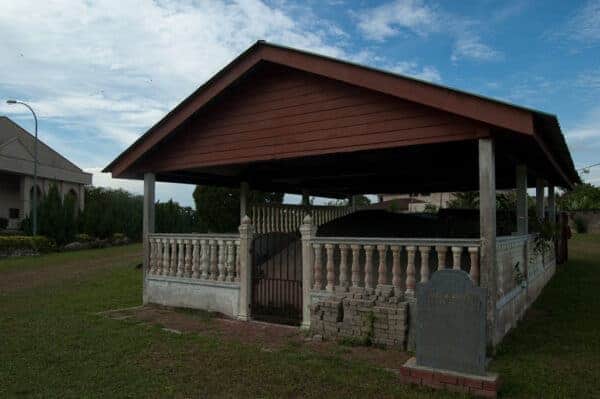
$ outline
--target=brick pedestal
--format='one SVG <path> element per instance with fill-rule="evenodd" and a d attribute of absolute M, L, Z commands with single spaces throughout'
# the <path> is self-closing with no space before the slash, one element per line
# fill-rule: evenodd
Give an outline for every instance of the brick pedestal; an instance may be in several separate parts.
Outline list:
<path fill-rule="evenodd" d="M 474 375 L 424 367 L 416 365 L 416 358 L 412 357 L 401 367 L 401 379 L 403 383 L 413 384 L 430 387 L 436 389 L 442 389 L 450 391 L 468 393 L 475 396 L 490 398 L 496 398 L 500 385 L 499 375 L 494 373 L 488 373 L 484 376 Z"/>

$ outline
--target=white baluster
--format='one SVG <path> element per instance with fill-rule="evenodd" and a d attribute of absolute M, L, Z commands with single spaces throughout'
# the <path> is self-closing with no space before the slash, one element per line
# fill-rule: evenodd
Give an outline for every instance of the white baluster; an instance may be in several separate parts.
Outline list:
<path fill-rule="evenodd" d="M 177 271 L 176 276 L 179 277 L 183 277 L 184 275 L 184 244 L 182 239 L 177 239 L 178 249 Z"/>
<path fill-rule="evenodd" d="M 462 247 L 454 246 L 453 245 L 451 249 L 453 256 L 453 269 L 456 270 L 460 270 L 461 268 L 461 256 L 463 249 Z"/>
<path fill-rule="evenodd" d="M 192 278 L 198 279 L 200 277 L 199 252 L 199 240 L 197 239 L 193 239 L 192 242 L 193 247 L 192 252 Z"/>
<path fill-rule="evenodd" d="M 469 247 L 468 250 L 470 257 L 470 276 L 474 284 L 479 285 L 479 277 L 480 273 L 479 268 L 479 257 L 478 255 L 479 251 L 479 247 Z"/>
<path fill-rule="evenodd" d="M 161 270 L 161 274 L 164 275 L 169 275 L 170 261 L 169 241 L 166 239 L 162 239 L 163 249 L 163 254 Z"/>
<path fill-rule="evenodd" d="M 406 296 L 414 296 L 416 282 L 415 277 L 415 256 L 416 246 L 406 246 L 407 254 L 407 266 L 406 275 L 407 273 L 406 282 Z"/>
<path fill-rule="evenodd" d="M 208 242 L 206 239 L 202 239 L 201 242 L 200 263 L 201 273 L 201 278 L 205 280 L 209 278 L 209 258 L 210 250 Z"/>
<path fill-rule="evenodd" d="M 236 239 L 235 244 L 235 281 L 238 282 L 240 281 L 240 250 L 239 252 L 240 245 L 240 241 Z"/>
<path fill-rule="evenodd" d="M 341 291 L 347 291 L 349 286 L 348 273 L 348 264 L 347 259 L 349 246 L 346 244 L 339 244 L 340 254 L 340 272 L 339 283 Z"/>
<path fill-rule="evenodd" d="M 366 290 L 373 290 L 373 263 L 372 259 L 373 251 L 373 245 L 365 245 L 363 246 L 365 253 L 365 271 L 364 282 Z"/>
<path fill-rule="evenodd" d="M 334 256 L 333 252 L 335 247 L 334 244 L 325 244 L 326 252 L 326 262 L 327 278 L 326 291 L 333 291 L 335 283 L 334 260 Z"/>
<path fill-rule="evenodd" d="M 387 266 L 386 261 L 387 249 L 387 245 L 381 244 L 377 246 L 379 256 L 378 275 L 378 288 L 387 284 Z"/>
<path fill-rule="evenodd" d="M 351 244 L 352 256 L 352 264 L 351 268 L 352 274 L 352 288 L 360 288 L 360 265 L 359 261 L 360 251 L 361 246 L 357 244 Z"/>
<path fill-rule="evenodd" d="M 187 240 L 184 240 L 185 249 L 184 268 L 184 276 L 187 277 L 191 277 L 192 275 L 192 247 L 191 242 L 189 239 L 185 239 Z"/>
<path fill-rule="evenodd" d="M 177 272 L 177 249 L 176 245 L 177 245 L 175 238 L 170 240 L 171 246 L 170 263 L 169 272 L 169 276 L 175 276 Z"/>
<path fill-rule="evenodd" d="M 213 239 L 211 239 L 209 244 L 210 250 L 210 279 L 213 280 L 217 280 L 219 269 L 218 271 L 217 256 L 217 241 Z"/>
<path fill-rule="evenodd" d="M 155 274 L 155 270 L 156 268 L 155 264 L 156 254 L 155 256 L 156 248 L 156 244 L 154 238 L 150 237 L 148 239 L 149 248 L 148 267 L 148 273 L 151 274 Z"/>
<path fill-rule="evenodd" d="M 421 258 L 421 277 L 420 282 L 424 283 L 425 282 L 429 281 L 429 276 L 430 272 L 429 267 L 429 255 L 431 248 L 428 246 L 420 246 L 419 249 L 420 254 Z"/>
<path fill-rule="evenodd" d="M 446 260 L 447 246 L 436 246 L 435 248 L 437 253 L 438 259 L 438 270 L 442 270 L 446 268 Z"/>
<path fill-rule="evenodd" d="M 313 277 L 314 281 L 313 290 L 322 290 L 322 263 L 321 252 L 322 244 L 313 244 L 314 252 L 314 260 Z"/>
<path fill-rule="evenodd" d="M 232 282 L 230 281 L 234 281 L 234 243 L 231 241 L 227 241 L 226 244 L 226 249 L 227 253 L 226 258 L 226 270 L 227 276 L 226 280 Z"/>
<path fill-rule="evenodd" d="M 392 261 L 392 284 L 394 288 L 394 292 L 395 296 L 401 296 L 403 293 L 402 279 L 402 275 L 400 261 L 400 256 L 401 246 L 396 245 L 392 245 L 391 248 L 393 260 Z"/>
<path fill-rule="evenodd" d="M 225 251 L 226 249 L 223 240 L 218 240 L 218 263 L 217 267 L 218 271 L 218 280 L 221 281 L 225 281 Z"/>

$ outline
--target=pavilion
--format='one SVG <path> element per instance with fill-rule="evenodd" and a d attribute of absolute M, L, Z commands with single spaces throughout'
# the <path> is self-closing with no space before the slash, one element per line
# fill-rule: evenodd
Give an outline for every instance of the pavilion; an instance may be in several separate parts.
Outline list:
<path fill-rule="evenodd" d="M 556 116 L 360 65 L 259 41 L 249 48 L 177 106 L 104 169 L 116 178 L 144 179 L 144 240 L 145 250 L 144 301 L 214 310 L 245 320 L 259 317 L 259 297 L 265 275 L 252 251 L 257 242 L 256 227 L 264 234 L 302 232 L 301 248 L 298 252 L 300 271 L 290 274 L 281 261 L 265 307 L 298 305 L 297 321 L 307 328 L 311 327 L 311 308 L 328 297 L 354 292 L 398 298 L 398 302 L 413 304 L 415 283 L 427 280 L 435 268 L 461 268 L 489 292 L 487 315 L 490 341 L 497 344 L 537 296 L 556 268 L 553 253 L 533 256 L 527 216 L 527 189 L 535 186 L 539 217 L 555 220 L 555 187 L 569 189 L 580 182 Z M 480 191 L 480 239 L 449 237 L 444 239 L 404 238 L 319 237 L 315 227 L 347 214 L 348 210 L 283 207 L 276 209 L 248 209 L 245 193 L 250 189 L 339 198 L 368 193 L 396 193 Z M 169 235 L 154 231 L 155 181 L 236 187 L 242 187 L 241 216 L 240 234 L 209 234 Z M 514 190 L 517 194 L 517 228 L 512 236 L 496 236 L 496 190 Z M 527 283 L 517 283 L 511 278 L 515 262 L 521 262 Z"/>

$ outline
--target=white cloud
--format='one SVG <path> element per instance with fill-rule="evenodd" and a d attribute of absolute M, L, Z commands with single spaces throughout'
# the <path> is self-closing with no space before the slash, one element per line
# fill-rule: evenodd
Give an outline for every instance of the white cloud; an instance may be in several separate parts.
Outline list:
<path fill-rule="evenodd" d="M 576 12 L 569 21 L 566 28 L 566 34 L 571 37 L 581 41 L 593 43 L 600 42 L 600 0 L 588 0 L 586 4 L 578 10 Z"/>
<path fill-rule="evenodd" d="M 455 46 L 452 52 L 451 59 L 454 62 L 464 58 L 481 61 L 490 61 L 502 58 L 502 54 L 489 46 L 481 42 L 481 40 L 478 36 L 465 34 L 463 37 L 459 37 L 455 42 Z"/>
<path fill-rule="evenodd" d="M 597 106 L 586 113 L 586 115 L 576 124 L 571 128 L 565 129 L 568 142 L 572 150 L 577 151 L 593 151 L 598 155 L 600 148 L 600 106 Z M 600 158 L 594 161 L 600 162 Z"/>
<path fill-rule="evenodd" d="M 389 3 L 383 4 L 370 10 L 362 11 L 358 15 L 358 27 L 368 38 L 376 40 L 383 40 L 397 35 L 404 31 L 408 31 L 423 36 L 435 31 L 438 23 L 437 12 L 432 8 L 426 5 L 420 0 L 398 0 Z"/>
<path fill-rule="evenodd" d="M 501 59 L 502 53 L 485 44 L 475 30 L 478 23 L 460 16 L 445 12 L 438 8 L 427 4 L 420 0 L 394 0 L 370 9 L 366 9 L 352 13 L 356 17 L 359 30 L 370 40 L 382 41 L 396 36 L 412 34 L 423 37 L 436 33 L 447 35 L 453 40 L 453 48 L 451 58 L 453 62 L 463 59 L 468 59 L 478 61 L 491 61 Z M 516 12 L 511 10 L 510 13 Z"/>
<path fill-rule="evenodd" d="M 391 66 L 387 69 L 400 74 L 414 77 L 423 80 L 433 82 L 441 82 L 442 78 L 439 72 L 435 67 L 431 66 L 426 66 L 420 67 L 416 62 L 410 61 L 403 61 Z"/>

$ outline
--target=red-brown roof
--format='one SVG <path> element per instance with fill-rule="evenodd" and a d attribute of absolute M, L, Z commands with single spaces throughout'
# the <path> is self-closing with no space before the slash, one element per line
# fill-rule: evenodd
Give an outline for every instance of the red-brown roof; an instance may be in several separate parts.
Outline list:
<path fill-rule="evenodd" d="M 547 162 L 555 169 L 555 174 L 561 177 L 562 185 L 567 187 L 580 181 L 558 123 L 556 116 L 430 83 L 383 71 L 327 57 L 259 41 L 239 56 L 170 112 L 106 167 L 104 172 L 111 172 L 116 176 L 127 176 L 127 169 L 137 162 L 155 146 L 160 143 L 227 89 L 262 63 L 272 63 L 319 76 L 339 82 L 426 106 L 479 123 L 501 131 L 508 131 L 533 138 L 547 158 Z"/>

